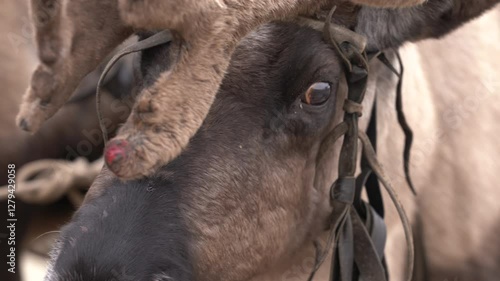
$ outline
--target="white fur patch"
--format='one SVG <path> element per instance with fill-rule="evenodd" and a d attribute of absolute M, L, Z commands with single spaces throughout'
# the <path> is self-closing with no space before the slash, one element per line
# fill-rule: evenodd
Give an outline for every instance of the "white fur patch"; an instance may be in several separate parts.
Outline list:
<path fill-rule="evenodd" d="M 52 249 L 49 254 L 50 256 L 49 267 L 48 265 L 47 273 L 44 279 L 44 281 L 54 281 L 58 280 L 58 277 L 54 271 L 54 265 L 61 251 L 63 243 L 58 239 L 54 244 L 53 248 Z"/>
<path fill-rule="evenodd" d="M 174 279 L 168 275 L 164 273 L 159 274 L 155 275 L 153 281 L 174 281 Z"/>

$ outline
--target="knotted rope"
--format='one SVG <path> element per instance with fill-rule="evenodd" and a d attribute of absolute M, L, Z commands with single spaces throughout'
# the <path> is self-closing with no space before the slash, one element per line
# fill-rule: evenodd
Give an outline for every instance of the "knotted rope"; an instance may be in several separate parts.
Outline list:
<path fill-rule="evenodd" d="M 77 207 L 81 205 L 84 196 L 79 192 L 78 188 L 83 187 L 89 187 L 102 168 L 103 162 L 102 158 L 91 163 L 81 156 L 74 161 L 46 159 L 35 161 L 27 164 L 20 169 L 16 176 L 15 192 L 14 193 L 15 197 L 27 203 L 45 205 L 53 203 L 67 195 L 71 202 Z M 8 199 L 9 191 L 8 185 L 0 188 L 0 200 L 4 201 Z"/>

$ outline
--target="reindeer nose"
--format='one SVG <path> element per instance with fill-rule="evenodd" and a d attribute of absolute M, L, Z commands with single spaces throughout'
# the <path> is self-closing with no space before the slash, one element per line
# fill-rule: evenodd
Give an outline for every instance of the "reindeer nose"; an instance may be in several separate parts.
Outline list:
<path fill-rule="evenodd" d="M 112 171 L 116 173 L 115 169 L 112 167 L 117 167 L 120 162 L 124 161 L 127 157 L 127 153 L 126 153 L 128 145 L 128 142 L 125 140 L 111 140 L 106 147 L 104 155 L 105 161 L 107 165 Z"/>

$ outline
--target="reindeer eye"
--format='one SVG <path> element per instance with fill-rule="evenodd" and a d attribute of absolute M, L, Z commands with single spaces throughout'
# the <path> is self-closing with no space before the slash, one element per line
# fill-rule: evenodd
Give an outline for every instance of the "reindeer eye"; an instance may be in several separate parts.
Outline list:
<path fill-rule="evenodd" d="M 309 105 L 320 105 L 326 102 L 330 96 L 331 92 L 331 87 L 329 83 L 325 82 L 318 82 L 311 85 L 303 95 L 302 93 L 301 100 L 302 102 Z"/>

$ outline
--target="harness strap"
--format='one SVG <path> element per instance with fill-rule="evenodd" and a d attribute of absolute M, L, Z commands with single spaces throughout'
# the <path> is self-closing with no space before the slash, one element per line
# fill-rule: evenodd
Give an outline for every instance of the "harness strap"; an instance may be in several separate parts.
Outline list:
<path fill-rule="evenodd" d="M 361 172 L 358 176 L 356 182 L 356 192 L 354 205 L 359 214 L 363 214 L 366 216 L 365 220 L 368 229 L 371 229 L 370 235 L 372 241 L 376 248 L 379 258 L 374 260 L 380 261 L 385 273 L 385 278 L 389 280 L 387 267 L 385 261 L 384 252 L 387 236 L 386 226 L 384 220 L 384 208 L 382 195 L 380 185 L 377 177 L 373 172 L 363 153 L 361 160 Z M 375 97 L 370 119 L 370 121 L 366 133 L 375 150 L 376 150 L 377 140 L 377 100 Z M 367 205 L 361 198 L 361 194 L 363 187 L 367 187 L 365 189 L 369 202 Z"/>
<path fill-rule="evenodd" d="M 327 250 L 322 250 L 319 242 L 314 240 L 314 245 L 316 249 L 316 258 L 314 266 L 309 276 L 308 281 L 312 281 L 317 271 L 323 263 L 329 254 L 329 249 L 337 242 L 333 239 L 338 239 L 338 236 L 336 234 L 341 227 L 348 211 L 349 202 L 344 203 L 343 204 L 341 200 L 339 203 L 334 205 L 333 208 L 332 215 L 330 219 L 330 231 L 325 247 L 323 247 Z M 348 126 L 346 122 L 341 122 L 328 134 L 324 141 L 330 143 L 335 143 L 339 138 L 346 134 L 348 130 Z M 335 198 L 339 192 L 336 191 L 334 187 L 338 182 L 334 182 L 330 188 L 330 197 Z M 338 185 L 338 189 L 346 186 Z M 340 197 L 347 198 L 344 196 L 339 196 Z"/>
<path fill-rule="evenodd" d="M 362 204 L 361 195 L 362 189 L 366 186 L 366 191 L 370 204 L 382 219 L 384 216 L 384 208 L 382 195 L 379 182 L 376 176 L 373 172 L 370 166 L 367 161 L 363 154 L 361 161 L 361 174 L 357 176 L 356 187 L 356 195 L 354 205 L 358 211 L 363 210 L 364 205 Z M 375 98 L 370 118 L 370 121 L 367 129 L 367 133 L 368 137 L 374 148 L 376 151 L 377 139 L 377 102 Z"/>
<path fill-rule="evenodd" d="M 323 30 L 324 39 L 336 50 L 344 63 L 346 69 L 345 74 L 348 85 L 347 99 L 343 106 L 344 112 L 344 119 L 342 123 L 346 128 L 339 159 L 339 176 L 336 182 L 331 186 L 331 203 L 333 210 L 332 214 L 330 234 L 327 247 L 333 246 L 330 280 L 335 281 L 386 281 L 387 279 L 383 262 L 383 249 L 385 245 L 386 231 L 379 220 L 375 229 L 376 214 L 374 210 L 360 199 L 362 187 L 372 172 L 378 177 L 388 192 L 397 210 L 403 225 L 408 246 L 408 281 L 412 278 L 414 254 L 413 243 L 411 228 L 403 208 L 389 180 L 384 173 L 376 158 L 375 151 L 371 145 L 369 139 L 364 132 L 358 130 L 358 120 L 362 109 L 361 104 L 363 100 L 368 80 L 368 59 L 364 49 L 359 49 L 344 38 L 340 41 L 336 41 L 330 30 L 331 20 L 335 9 L 332 9 L 326 19 Z M 363 146 L 364 170 L 360 178 L 356 179 L 355 175 L 358 152 L 358 138 L 362 140 Z M 316 264 L 309 279 L 311 281 L 320 264 Z M 329 252 L 325 251 L 322 255 L 324 257 Z M 317 259 L 319 263 L 325 259 Z M 375 247 L 374 240 L 378 241 Z"/>
<path fill-rule="evenodd" d="M 411 226 L 404 209 L 393 187 L 391 182 L 385 173 L 382 167 L 376 158 L 376 154 L 367 136 L 364 132 L 360 131 L 359 133 L 359 137 L 363 145 L 363 152 L 368 162 L 377 176 L 388 193 L 397 211 L 403 226 L 408 251 L 407 252 L 407 264 L 408 280 L 410 281 L 412 277 L 413 273 L 414 259 L 414 246 L 412 233 Z"/>
<path fill-rule="evenodd" d="M 386 280 L 385 271 L 384 267 L 381 262 L 382 257 L 378 252 L 367 226 L 366 226 L 356 210 L 352 209 L 351 214 L 353 224 L 354 242 L 354 250 L 355 254 L 354 258 L 359 271 L 360 278 L 364 281 L 373 281 Z"/>
<path fill-rule="evenodd" d="M 404 69 L 401 58 L 399 52 L 395 51 L 396 56 L 399 64 L 399 73 L 390 62 L 387 58 L 383 52 L 377 57 L 386 67 L 398 77 L 396 92 L 396 100 L 395 104 L 398 122 L 403 131 L 405 136 L 405 140 L 403 156 L 404 164 L 404 171 L 406 180 L 410 188 L 414 195 L 416 195 L 416 190 L 411 179 L 409 168 L 410 164 L 410 153 L 413 140 L 413 132 L 410 127 L 407 121 L 403 111 L 402 98 L 402 80 Z"/>
<path fill-rule="evenodd" d="M 384 257 L 384 252 L 386 241 L 387 235 L 387 231 L 384 219 L 380 216 L 378 214 L 370 204 L 365 203 L 367 209 L 371 211 L 367 212 L 368 215 L 367 222 L 368 229 L 370 230 L 370 235 L 375 246 L 378 255 L 382 260 Z M 386 270 L 385 269 L 387 275 L 387 268 Z"/>
<path fill-rule="evenodd" d="M 331 272 L 335 274 L 335 278 L 342 280 L 352 280 L 354 272 L 354 237 L 352 221 L 351 216 L 352 210 L 350 207 L 340 230 L 339 240 L 336 244 L 338 245 L 335 251 L 336 255 L 335 258 L 332 258 L 332 265 L 337 269 Z"/>
<path fill-rule="evenodd" d="M 137 52 L 170 42 L 172 39 L 172 35 L 169 30 L 164 30 L 134 44 L 127 46 L 113 56 L 106 66 L 101 75 L 97 85 L 96 96 L 96 100 L 97 114 L 99 122 L 103 137 L 104 143 L 107 143 L 108 139 L 108 133 L 105 124 L 104 125 L 101 109 L 101 92 L 102 84 L 106 77 L 108 73 L 119 59 L 126 55 Z"/>

